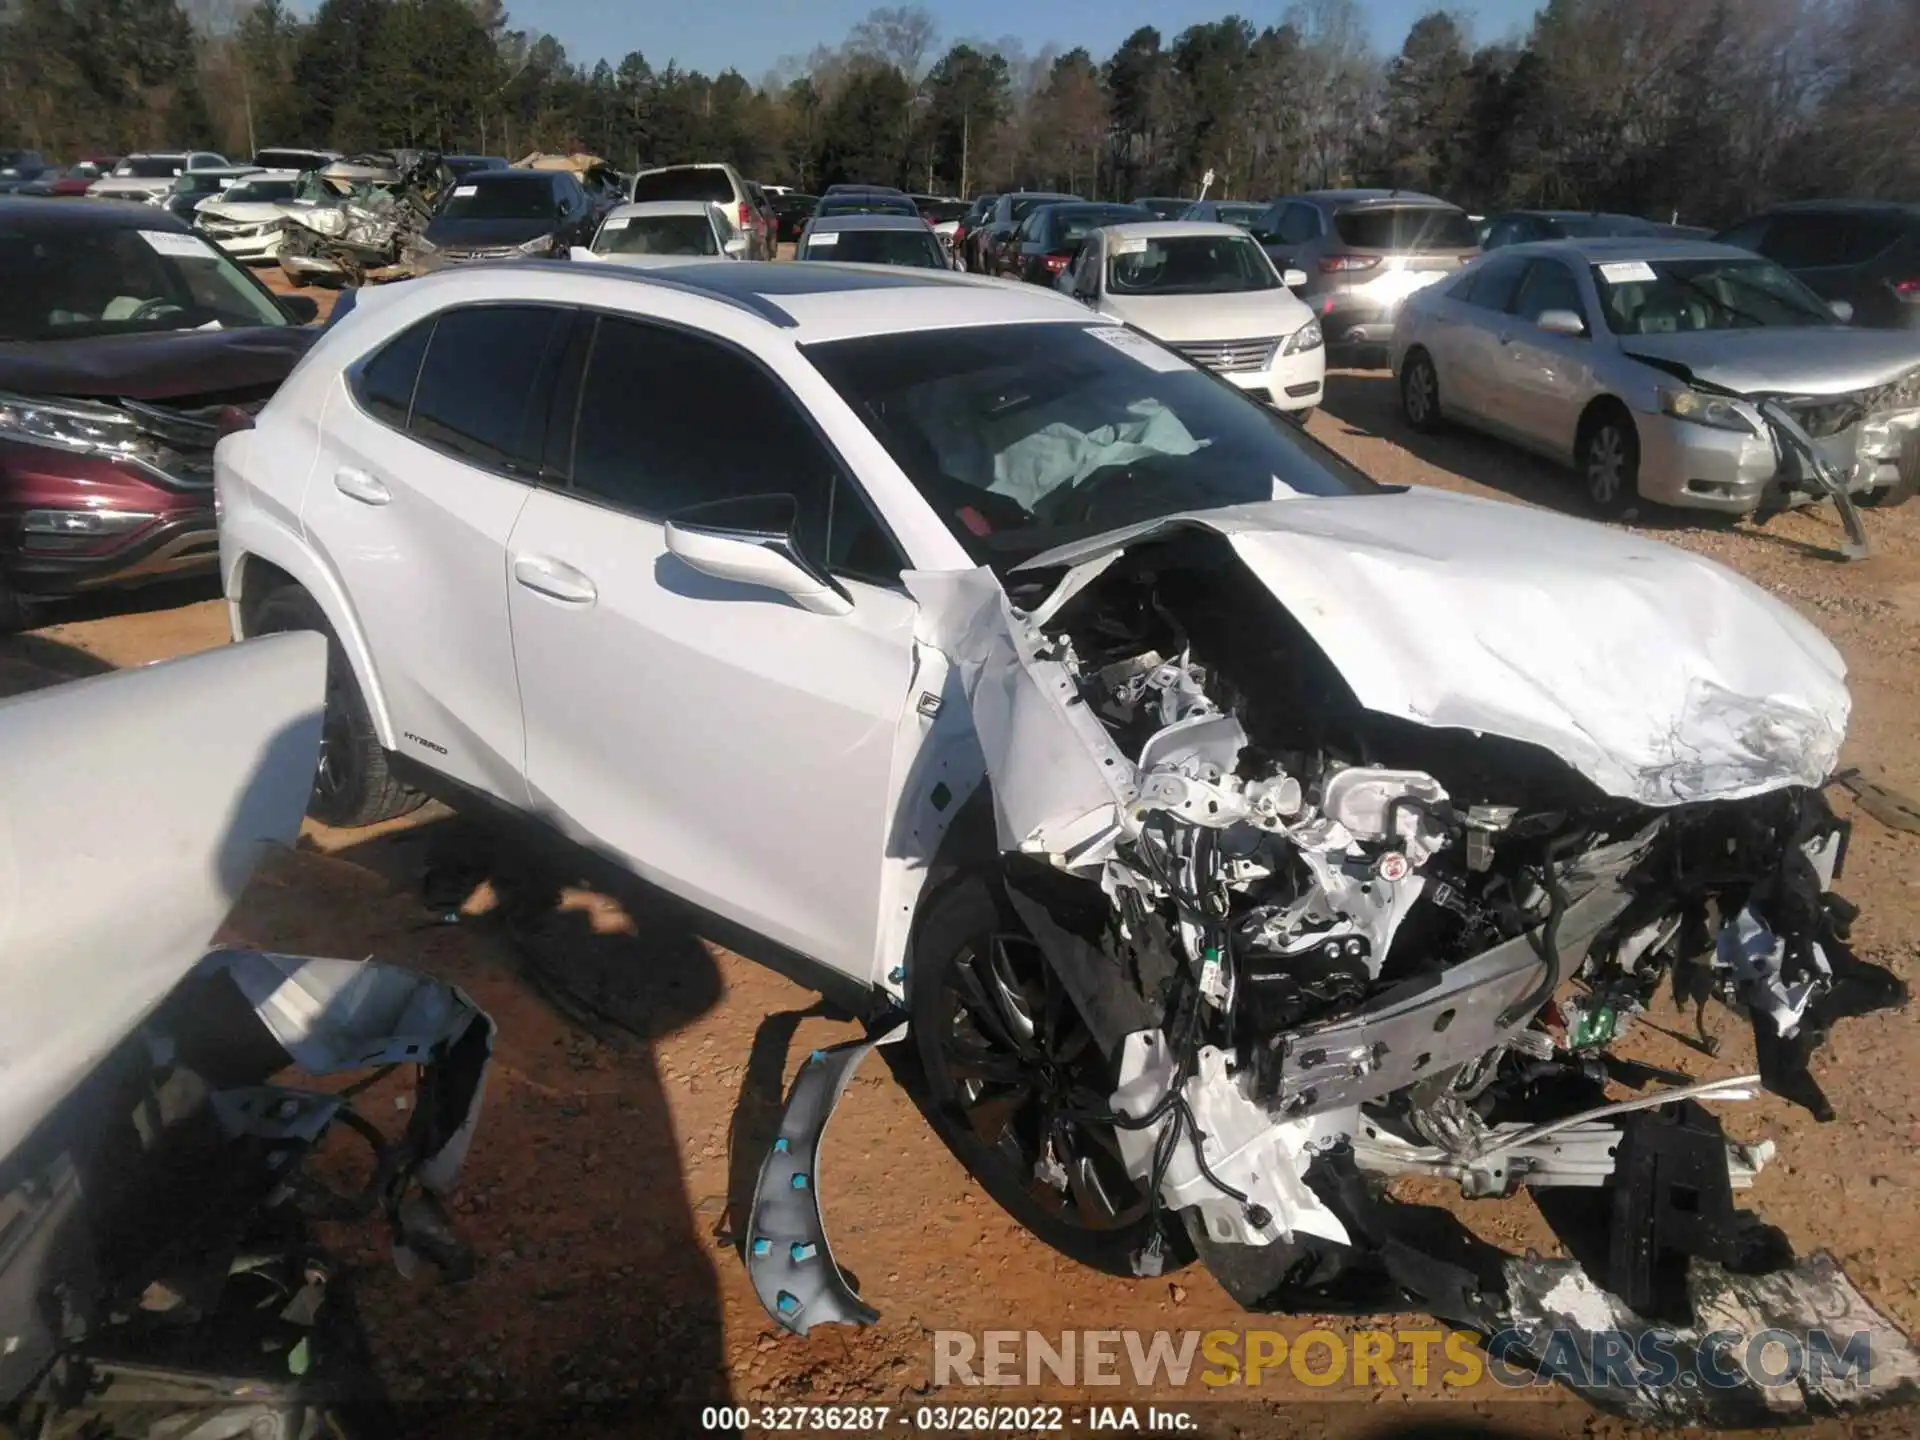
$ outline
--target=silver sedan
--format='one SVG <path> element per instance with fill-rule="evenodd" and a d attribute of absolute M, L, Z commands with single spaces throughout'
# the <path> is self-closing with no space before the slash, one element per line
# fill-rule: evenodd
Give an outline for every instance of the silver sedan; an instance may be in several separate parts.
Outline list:
<path fill-rule="evenodd" d="M 1514 245 L 1481 257 L 1456 278 L 1412 295 L 1399 313 L 1390 351 L 1406 418 L 1418 430 L 1457 420 L 1568 464 L 1580 474 L 1591 508 L 1602 514 L 1630 514 L 1640 499 L 1737 515 L 1820 489 L 1807 453 L 1817 450 L 1831 479 L 1867 502 L 1904 500 L 1916 479 L 1901 480 L 1901 444 L 1920 427 L 1920 335 L 1848 328 L 1845 302 L 1830 307 L 1774 263 L 1739 249 L 1702 242 L 1613 238 Z"/>

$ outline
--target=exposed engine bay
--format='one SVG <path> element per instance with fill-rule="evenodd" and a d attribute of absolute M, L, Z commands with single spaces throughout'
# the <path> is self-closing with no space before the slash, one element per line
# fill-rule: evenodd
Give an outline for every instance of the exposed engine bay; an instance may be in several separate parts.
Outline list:
<path fill-rule="evenodd" d="M 1824 1120 L 1833 1114 L 1808 1065 L 1837 1021 L 1905 1003 L 1903 982 L 1848 946 L 1854 910 L 1837 892 L 1850 832 L 1823 800 L 1848 712 L 1837 655 L 1803 620 L 1690 557 L 1532 515 L 1537 553 L 1502 556 L 1495 508 L 1430 493 L 1197 513 L 1050 552 L 1007 575 L 912 586 L 963 679 L 984 756 L 1009 902 L 1111 1062 L 1112 1093 L 1077 1119 L 1108 1126 L 1155 1225 L 1131 1261 L 1146 1276 L 1193 1253 L 1249 1309 L 1382 1314 L 1414 1304 L 1536 1360 L 1558 1333 L 1591 1350 L 1602 1311 L 1622 1333 L 1655 1325 L 1696 1345 L 1714 1316 L 1808 1330 L 1828 1316 L 1870 1317 L 1875 1369 L 1841 1394 L 1754 1384 L 1707 1394 L 1566 1378 L 1599 1404 L 1645 1418 L 1734 1423 L 1911 1398 L 1920 1358 L 1824 1256 L 1798 1260 L 1782 1233 L 1734 1204 L 1775 1150 L 1729 1139 L 1712 1107 L 1772 1091 Z M 1613 1048 L 1664 986 L 1696 1011 L 1717 1000 L 1752 1022 L 1758 1073 L 1703 1078 L 1628 1059 Z M 1451 1180 L 1470 1199 L 1529 1190 L 1571 1259 L 1521 1259 L 1479 1239 L 1448 1211 L 1396 1199 L 1390 1183 L 1405 1175 Z M 1603 598 L 1618 655 L 1581 652 L 1576 635 L 1521 667 L 1513 637 L 1585 600 Z M 1666 603 L 1700 586 L 1713 628 L 1684 634 Z M 1067 1201 L 1073 1157 L 1047 1150 L 1033 1172 Z M 822 1318 L 871 1317 L 849 1289 Z M 1565 559 L 1566 584 L 1542 589 L 1536 573 Z M 1616 659 L 1641 676 L 1622 687 Z"/>

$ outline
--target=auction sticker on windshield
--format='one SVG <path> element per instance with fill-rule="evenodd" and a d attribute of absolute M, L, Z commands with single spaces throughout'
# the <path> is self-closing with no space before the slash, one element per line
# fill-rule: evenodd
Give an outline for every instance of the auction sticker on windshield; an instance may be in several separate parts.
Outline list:
<path fill-rule="evenodd" d="M 606 230 L 624 229 L 628 227 L 631 217 L 622 215 L 608 216 L 603 222 L 602 228 Z"/>
<path fill-rule="evenodd" d="M 455 186 L 452 193 L 455 198 L 471 197 L 477 193 L 477 187 L 472 185 Z"/>
<path fill-rule="evenodd" d="M 809 248 L 830 246 L 837 244 L 840 237 L 839 232 L 821 232 L 811 235 L 808 239 Z"/>
<path fill-rule="evenodd" d="M 1643 261 L 1602 263 L 1597 267 L 1602 277 L 1610 283 L 1620 284 L 1641 283 L 1653 283 L 1658 279 L 1651 265 Z"/>
<path fill-rule="evenodd" d="M 144 229 L 137 232 L 155 253 L 167 256 L 194 258 L 217 258 L 217 252 L 206 242 L 195 235 Z"/>
<path fill-rule="evenodd" d="M 1133 331 L 1117 326 L 1088 327 L 1088 334 L 1131 357 L 1151 370 L 1164 373 L 1182 372 L 1192 368 L 1185 360 Z"/>

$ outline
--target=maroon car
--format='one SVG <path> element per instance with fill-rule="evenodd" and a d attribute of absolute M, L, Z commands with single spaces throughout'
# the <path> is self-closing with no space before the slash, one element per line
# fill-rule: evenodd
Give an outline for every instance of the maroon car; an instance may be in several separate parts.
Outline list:
<path fill-rule="evenodd" d="M 0 629 L 22 626 L 37 599 L 214 570 L 218 558 L 210 456 L 216 439 L 246 424 L 304 354 L 318 333 L 311 298 L 277 296 L 162 209 L 104 202 L 73 207 L 0 197 Z"/>

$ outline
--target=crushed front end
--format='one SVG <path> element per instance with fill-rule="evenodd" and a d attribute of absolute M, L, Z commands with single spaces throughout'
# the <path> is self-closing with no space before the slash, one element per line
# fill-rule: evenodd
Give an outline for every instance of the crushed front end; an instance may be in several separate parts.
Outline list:
<path fill-rule="evenodd" d="M 1835 892 L 1849 836 L 1808 776 L 1829 773 L 1845 719 L 1845 695 L 1721 691 L 1664 723 L 1653 687 L 1610 689 L 1573 634 L 1568 684 L 1506 647 L 1496 579 L 1419 633 L 1420 546 L 1389 546 L 1350 519 L 1383 500 L 1276 504 L 1324 530 L 1311 545 L 1260 515 L 1244 527 L 1206 516 L 1033 575 L 957 587 L 947 613 L 950 652 L 968 677 L 1012 903 L 1072 994 L 1125 995 L 1125 1005 L 1080 1005 L 1114 1069 L 1104 1118 L 1146 1203 L 1168 1219 L 1133 1259 L 1150 1276 L 1190 1246 L 1234 1297 L 1251 1308 L 1330 1313 L 1420 1308 L 1503 1341 L 1504 1359 L 1537 1359 L 1552 1335 L 1624 1318 L 1697 1336 L 1711 1308 L 1754 1322 L 1843 1312 L 1872 1325 L 1875 1367 L 1844 1404 L 1908 1398 L 1920 1369 L 1904 1337 L 1828 1266 L 1796 1261 L 1783 1236 L 1734 1203 L 1773 1151 L 1729 1140 L 1710 1107 L 1768 1090 L 1829 1119 L 1807 1062 L 1837 1021 L 1904 1003 L 1901 981 L 1848 947 L 1853 908 Z M 1700 1078 L 1629 1060 L 1615 1045 L 1664 985 L 1695 1004 L 1723 1002 L 1751 1019 L 1759 1074 Z M 1530 1190 L 1574 1259 L 1543 1269 L 1480 1241 L 1447 1211 L 1396 1201 L 1389 1183 L 1403 1175 L 1449 1179 L 1470 1199 Z M 1386 675 L 1438 693 L 1447 660 L 1463 675 L 1491 654 L 1514 669 L 1482 728 L 1391 714 Z M 1752 1384 L 1706 1395 L 1684 1415 L 1644 1388 L 1582 1384 L 1595 1401 L 1654 1419 L 1807 1414 L 1833 1397 Z M 1500 733 L 1499 714 L 1544 717 L 1543 692 L 1565 711 L 1566 747 Z M 1379 583 L 1377 602 L 1333 593 L 1331 567 L 1351 563 Z M 1635 768 L 1620 760 L 1641 722 L 1670 758 Z M 1716 657 L 1724 676 L 1758 672 L 1735 646 Z M 1576 1282 L 1608 1302 L 1552 1308 Z M 1042 1159 L 1035 1174 L 1065 1187 L 1067 1166 Z M 1159 1019 L 1148 1029 L 1098 1022 L 1144 1012 Z M 1469 522 L 1425 497 L 1440 529 Z"/>

